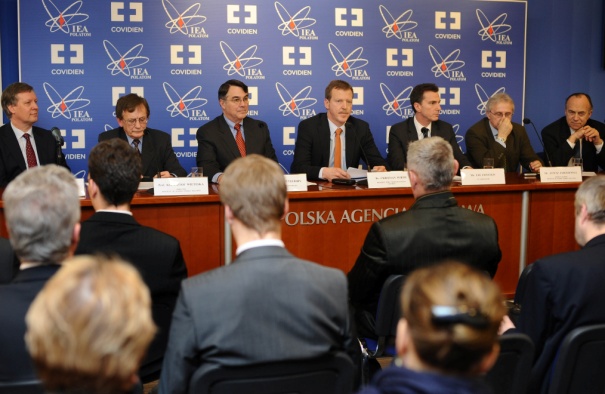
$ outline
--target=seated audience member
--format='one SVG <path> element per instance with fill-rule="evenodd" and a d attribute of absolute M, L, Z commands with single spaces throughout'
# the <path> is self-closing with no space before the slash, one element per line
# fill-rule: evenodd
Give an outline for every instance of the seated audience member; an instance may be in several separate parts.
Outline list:
<path fill-rule="evenodd" d="M 451 145 L 440 137 L 431 137 L 410 143 L 408 150 L 408 169 L 413 194 L 416 201 L 408 210 L 382 219 L 371 226 L 356 262 L 348 275 L 350 301 L 355 310 L 355 318 L 360 336 L 374 338 L 374 324 L 379 296 L 385 280 L 392 274 L 408 274 L 417 268 L 450 258 L 467 263 L 494 276 L 501 258 L 496 222 L 490 217 L 459 206 L 450 189 L 452 179 L 458 168 L 458 164 L 454 159 Z"/>
<path fill-rule="evenodd" d="M 248 154 L 259 154 L 278 162 L 270 137 L 270 133 L 266 123 L 252 118 L 248 116 L 249 101 L 248 86 L 240 80 L 228 80 L 219 87 L 218 94 L 219 103 L 223 113 L 198 129 L 196 136 L 198 142 L 197 165 L 203 167 L 204 174 L 212 182 L 219 183 L 221 176 L 228 165 L 237 158 L 244 157 Z"/>
<path fill-rule="evenodd" d="M 20 261 L 20 270 L 11 282 L 0 286 L 0 382 L 7 382 L 36 380 L 34 367 L 23 340 L 26 329 L 25 324 L 25 315 L 33 300 L 49 278 L 59 270 L 63 261 L 72 255 L 77 243 L 79 234 L 80 205 L 77 185 L 73 176 L 67 169 L 54 165 L 48 165 L 34 168 L 24 172 L 9 184 L 3 195 L 4 210 L 10 241 L 16 254 Z"/>
<path fill-rule="evenodd" d="M 171 328 L 170 337 L 160 380 L 160 393 L 188 393 L 191 377 L 198 368 L 209 369 L 216 366 L 243 366 L 285 360 L 311 359 L 337 350 L 348 351 L 355 365 L 359 365 L 360 348 L 357 340 L 351 334 L 348 312 L 346 278 L 341 271 L 299 259 L 289 253 L 281 240 L 281 221 L 288 209 L 286 186 L 283 172 L 277 163 L 258 155 L 249 155 L 236 160 L 228 166 L 222 178 L 219 193 L 225 209 L 225 217 L 231 227 L 237 247 L 237 256 L 232 264 L 193 277 L 183 281 Z"/>
<path fill-rule="evenodd" d="M 141 156 L 142 166 L 142 175 L 147 178 L 157 177 L 158 173 L 163 178 L 188 176 L 186 170 L 181 166 L 172 147 L 170 135 L 162 131 L 146 127 L 150 116 L 150 109 L 146 99 L 132 93 L 118 98 L 115 109 L 117 121 L 120 127 L 100 134 L 98 138 L 99 142 L 114 138 L 118 138 L 129 143 Z"/>
<path fill-rule="evenodd" d="M 517 322 L 517 331 L 527 334 L 533 340 L 535 347 L 535 361 L 531 374 L 529 393 L 548 393 L 550 381 L 549 374 L 562 341 L 571 330 L 581 326 L 600 323 L 605 323 L 605 309 L 602 304 L 605 294 L 603 279 L 605 275 L 605 176 L 598 176 L 588 179 L 580 185 L 575 198 L 575 239 L 583 249 L 543 258 L 533 263 L 533 268 L 526 280 L 524 299 L 520 301 L 522 306 Z M 505 318 L 507 324 L 503 325 L 503 331 L 513 326 L 510 320 Z"/>
<path fill-rule="evenodd" d="M 90 152 L 88 161 L 89 171 L 88 191 L 95 213 L 88 219 L 82 223 L 81 236 L 76 254 L 91 254 L 99 252 L 118 255 L 133 264 L 140 272 L 151 293 L 153 319 L 159 330 L 142 364 L 140 374 L 143 381 L 157 379 L 166 347 L 171 319 L 180 287 L 180 282 L 187 277 L 187 270 L 179 242 L 176 238 L 155 229 L 141 225 L 135 219 L 130 210 L 130 203 L 138 187 L 141 174 L 141 158 L 125 141 L 116 138 L 98 143 Z"/>
<path fill-rule="evenodd" d="M 132 392 L 133 386 L 138 381 L 137 370 L 146 350 L 154 335 L 155 329 L 151 315 L 149 291 L 135 268 L 119 259 L 94 256 L 80 256 L 67 261 L 59 272 L 49 280 L 33 302 L 26 316 L 27 329 L 25 340 L 38 374 L 46 390 L 59 393 L 109 394 Z"/>
<path fill-rule="evenodd" d="M 538 173 L 542 163 L 532 147 L 525 129 L 522 125 L 511 122 L 515 107 L 512 99 L 507 93 L 497 93 L 490 97 L 486 104 L 486 117 L 475 124 L 468 130 L 465 136 L 467 155 L 475 168 L 483 168 L 483 158 L 494 158 L 494 167 L 503 168 L 508 172 L 517 172 L 520 163 L 525 169 Z"/>
<path fill-rule="evenodd" d="M 407 151 L 409 143 L 421 139 L 436 136 L 441 137 L 450 143 L 455 158 L 462 168 L 471 167 L 470 163 L 459 147 L 452 125 L 439 119 L 441 109 L 439 89 L 438 86 L 432 83 L 424 83 L 415 86 L 409 96 L 410 103 L 414 112 L 414 116 L 393 125 L 390 130 L 389 139 L 389 146 L 387 158 L 390 168 L 394 170 L 404 170 L 407 160 Z"/>
<path fill-rule="evenodd" d="M 590 118 L 593 110 L 592 100 L 587 93 L 574 93 L 567 98 L 565 105 L 565 116 L 545 127 L 542 131 L 542 136 L 546 150 L 553 166 L 565 166 L 572 165 L 572 158 L 583 158 L 583 170 L 597 172 L 600 168 L 605 170 L 605 152 L 602 147 L 604 143 L 601 135 L 605 133 L 605 124 Z"/>
<path fill-rule="evenodd" d="M 32 86 L 21 82 L 15 82 L 7 87 L 1 94 L 1 106 L 10 122 L 0 127 L 0 187 L 4 187 L 21 173 L 27 169 L 46 164 L 57 164 L 69 169 L 62 151 L 60 160 L 57 160 L 57 143 L 50 131 L 34 126 L 38 119 L 38 110 L 37 97 Z"/>
<path fill-rule="evenodd" d="M 20 263 L 13 250 L 9 240 L 5 238 L 0 238 L 0 284 L 8 283 L 15 277 L 19 270 Z"/>
<path fill-rule="evenodd" d="M 291 167 L 291 173 L 306 173 L 308 179 L 324 179 L 330 181 L 335 178 L 351 178 L 347 171 L 348 166 L 357 168 L 361 160 L 370 162 L 365 164 L 374 171 L 386 171 L 387 164 L 376 146 L 368 122 L 352 117 L 353 88 L 348 82 L 341 80 L 332 80 L 326 88 L 324 103 L 327 112 L 318 114 L 299 123 L 293 161 Z"/>
<path fill-rule="evenodd" d="M 401 295 L 402 315 L 397 327 L 396 346 L 397 356 L 393 365 L 378 373 L 367 388 L 361 390 L 362 394 L 432 393 L 485 394 L 492 392 L 477 376 L 488 371 L 494 364 L 499 353 L 498 329 L 506 310 L 500 290 L 486 275 L 464 264 L 448 262 L 431 267 L 418 269 L 407 278 Z"/>

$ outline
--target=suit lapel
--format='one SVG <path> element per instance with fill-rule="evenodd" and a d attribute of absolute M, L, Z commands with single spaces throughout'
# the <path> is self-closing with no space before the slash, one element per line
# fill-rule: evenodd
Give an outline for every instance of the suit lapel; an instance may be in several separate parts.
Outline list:
<path fill-rule="evenodd" d="M 410 142 L 417 141 L 418 139 L 418 134 L 414 121 L 414 117 L 411 117 L 407 119 L 408 125 L 408 141 Z"/>
<path fill-rule="evenodd" d="M 154 161 L 155 152 L 156 152 L 155 146 L 155 142 L 150 134 L 146 128 L 144 134 L 141 159 L 142 159 L 143 174 L 148 173 L 150 169 L 154 174 L 158 172 L 163 170 L 163 168 L 149 168 Z"/>
<path fill-rule="evenodd" d="M 330 156 L 330 138 L 331 140 L 330 130 L 328 122 L 327 113 L 322 118 L 320 122 L 319 128 L 320 138 L 317 139 L 321 142 L 320 150 L 321 160 L 322 166 L 329 166 Z"/>
<path fill-rule="evenodd" d="M 24 172 L 26 169 L 26 165 L 25 160 L 21 152 L 21 149 L 13 131 L 10 121 L 4 127 L 4 131 L 2 134 L 2 142 L 6 149 L 13 158 L 19 165 L 19 166 Z"/>
<path fill-rule="evenodd" d="M 359 163 L 359 159 L 353 155 L 358 151 L 355 149 L 357 142 L 356 144 L 356 140 L 357 136 L 355 135 L 356 131 L 354 123 L 350 121 L 346 123 L 350 126 L 346 128 L 345 135 L 346 162 L 347 168 L 343 169 L 346 171 L 348 167 L 357 167 L 357 163 Z M 361 144 L 361 142 L 358 143 Z"/>

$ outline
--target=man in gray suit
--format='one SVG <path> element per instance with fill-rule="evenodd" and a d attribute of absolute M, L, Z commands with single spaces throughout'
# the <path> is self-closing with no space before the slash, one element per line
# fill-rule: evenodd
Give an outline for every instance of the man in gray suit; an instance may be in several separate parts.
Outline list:
<path fill-rule="evenodd" d="M 183 281 L 174 314 L 160 381 L 160 393 L 187 393 L 192 374 L 200 368 L 209 369 L 215 366 L 240 366 L 284 360 L 310 359 L 337 350 L 347 350 L 356 366 L 360 346 L 351 334 L 347 305 L 347 287 L 345 275 L 338 270 L 321 266 L 295 257 L 286 250 L 281 239 L 281 219 L 286 214 L 288 206 L 284 175 L 278 164 L 259 155 L 250 155 L 234 161 L 224 172 L 220 188 L 220 198 L 225 207 L 225 218 L 229 222 L 237 245 L 237 257 L 232 264 L 188 279 Z"/>

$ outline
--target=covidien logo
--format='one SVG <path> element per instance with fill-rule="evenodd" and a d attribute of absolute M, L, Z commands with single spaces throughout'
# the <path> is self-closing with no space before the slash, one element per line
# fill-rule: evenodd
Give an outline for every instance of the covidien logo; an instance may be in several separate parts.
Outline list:
<path fill-rule="evenodd" d="M 443 108 L 446 106 L 450 107 L 453 106 L 460 106 L 461 100 L 461 89 L 458 87 L 440 87 L 439 92 L 441 100 L 441 109 L 440 114 L 445 115 L 460 115 L 461 113 L 460 108 Z"/>
<path fill-rule="evenodd" d="M 243 24 L 257 24 L 257 5 L 244 5 L 243 8 Z M 238 24 L 242 23 L 239 15 L 242 11 L 240 11 L 240 5 L 227 5 L 227 24 Z"/>
<path fill-rule="evenodd" d="M 294 14 L 291 14 L 281 3 L 276 1 L 275 6 L 276 11 L 281 22 L 278 26 L 278 30 L 281 32 L 282 36 L 292 35 L 301 39 L 314 40 L 318 39 L 313 29 L 308 29 L 316 23 L 315 19 L 308 17 L 311 10 L 311 6 L 306 6 Z"/>
<path fill-rule="evenodd" d="M 498 93 L 505 93 L 505 87 L 500 87 L 490 95 L 487 94 L 485 90 L 478 82 L 475 86 L 475 91 L 477 95 L 479 102 L 477 106 L 477 110 L 479 111 L 480 115 L 484 116 L 486 113 L 486 104 L 490 97 Z"/>
<path fill-rule="evenodd" d="M 405 42 L 420 42 L 416 35 L 412 30 L 417 27 L 418 23 L 411 20 L 413 12 L 411 9 L 404 12 L 395 19 L 389 10 L 384 6 L 380 4 L 379 9 L 380 13 L 385 24 L 381 31 L 385 34 L 386 38 L 394 37 Z"/>
<path fill-rule="evenodd" d="M 112 89 L 112 106 L 115 107 L 119 98 L 127 93 L 127 90 L 125 86 L 113 86 Z M 133 93 L 139 95 L 140 97 L 144 97 L 144 87 L 129 87 L 129 93 Z M 115 127 L 110 127 L 109 131 L 110 130 Z M 108 132 L 108 129 L 104 130 Z M 115 112 L 114 115 L 115 117 Z"/>
<path fill-rule="evenodd" d="M 439 29 L 441 30 L 445 29 L 456 30 L 461 30 L 461 12 L 455 12 L 435 11 L 435 29 Z"/>
<path fill-rule="evenodd" d="M 199 26 L 207 20 L 205 16 L 197 14 L 201 7 L 200 3 L 195 3 L 191 5 L 182 12 L 179 12 L 175 6 L 168 0 L 162 0 L 162 5 L 168 17 L 168 20 L 165 25 L 171 34 L 179 32 L 184 35 L 194 38 L 207 38 L 208 36 L 205 31 L 204 28 Z"/>
<path fill-rule="evenodd" d="M 389 67 L 396 67 L 400 66 L 405 67 L 413 67 L 414 64 L 413 49 L 409 48 L 400 48 L 402 49 L 394 48 L 386 48 L 386 65 Z"/>
<path fill-rule="evenodd" d="M 385 103 L 382 108 L 387 116 L 394 114 L 402 118 L 412 116 L 413 112 L 409 100 L 409 96 L 413 88 L 412 86 L 408 86 L 397 95 L 396 96 L 385 83 L 380 83 L 380 87 Z"/>
<path fill-rule="evenodd" d="M 506 68 L 506 51 L 497 51 L 483 50 L 481 54 L 481 68 L 498 68 L 502 69 Z"/>
<path fill-rule="evenodd" d="M 87 37 L 91 36 L 86 26 L 82 25 L 83 22 L 89 19 L 89 15 L 84 13 L 79 12 L 84 2 L 80 0 L 75 1 L 62 10 L 57 7 L 52 0 L 42 0 L 42 4 L 50 18 L 45 22 L 45 26 L 48 27 L 51 33 L 59 31 L 71 35 L 69 36 Z"/>
<path fill-rule="evenodd" d="M 275 86 L 282 103 L 279 108 L 283 116 L 287 116 L 292 115 L 302 120 L 315 115 L 315 111 L 311 107 L 317 103 L 317 99 L 309 97 L 312 89 L 311 86 L 306 86 L 293 96 L 284 85 L 278 82 L 277 82 Z"/>
<path fill-rule="evenodd" d="M 262 63 L 263 59 L 259 57 L 255 57 L 255 54 L 258 48 L 257 45 L 252 45 L 239 54 L 236 54 L 226 42 L 220 41 L 220 48 L 227 62 L 223 67 L 229 76 L 236 74 L 249 79 L 263 79 L 265 78 L 261 71 L 255 67 Z"/>
<path fill-rule="evenodd" d="M 296 65 L 298 59 L 298 64 L 304 66 L 312 66 L 312 47 L 298 47 L 298 51 L 295 46 L 284 46 L 283 49 L 283 55 L 282 57 L 283 61 L 283 65 Z"/>
<path fill-rule="evenodd" d="M 103 43 L 105 50 L 110 60 L 106 67 L 110 71 L 112 76 L 120 74 L 135 79 L 151 79 L 151 78 L 146 69 L 139 67 L 149 62 L 149 58 L 141 55 L 143 48 L 143 44 L 138 44 L 131 48 L 123 54 L 108 40 L 104 40 Z"/>
<path fill-rule="evenodd" d="M 197 65 L 202 64 L 202 49 L 201 45 L 188 45 L 186 52 L 184 45 L 170 45 L 170 54 L 171 64 L 178 64 L 180 65 L 185 64 L 186 59 L 186 64 Z M 188 56 L 183 56 L 185 52 Z"/>
<path fill-rule="evenodd" d="M 199 109 L 207 104 L 208 100 L 199 96 L 201 95 L 202 87 L 198 85 L 192 88 L 184 94 L 179 94 L 175 88 L 167 82 L 163 82 L 164 91 L 170 103 L 166 108 L 166 110 L 172 118 L 179 116 L 179 115 L 190 120 L 209 120 L 209 118 L 204 110 Z"/>
<path fill-rule="evenodd" d="M 67 129 L 60 129 L 61 136 L 64 137 L 64 143 L 61 148 L 78 149 L 85 149 L 85 129 L 72 129 L 68 136 Z M 66 158 L 71 160 L 76 159 L 86 159 L 85 155 L 71 153 L 73 154 L 65 154 Z"/>
<path fill-rule="evenodd" d="M 349 26 L 349 21 L 351 27 L 363 27 L 363 9 L 359 8 L 353 8 L 349 9 L 345 8 L 335 8 L 335 26 L 340 27 L 345 27 Z"/>
<path fill-rule="evenodd" d="M 67 56 L 70 64 L 84 64 L 84 48 L 83 44 L 69 44 L 69 48 L 67 51 L 71 56 Z M 65 44 L 50 44 L 51 58 L 51 64 L 65 64 L 66 62 L 64 52 L 66 52 Z"/>
<path fill-rule="evenodd" d="M 111 2 L 111 22 L 124 22 L 126 18 L 124 17 L 128 14 L 128 22 L 143 22 L 143 2 L 128 2 L 128 11 L 126 11 L 126 4 L 123 2 Z"/>
<path fill-rule="evenodd" d="M 81 97 L 84 91 L 84 86 L 79 86 L 72 90 L 66 94 L 60 94 L 49 82 L 44 82 L 43 85 L 44 90 L 51 104 L 46 109 L 53 119 L 60 117 L 74 121 L 86 121 L 91 122 L 92 120 L 87 110 L 82 110 L 90 104 L 90 100 Z"/>
<path fill-rule="evenodd" d="M 360 46 L 345 56 L 336 45 L 329 43 L 328 47 L 334 61 L 335 62 L 331 69 L 337 77 L 343 75 L 358 80 L 369 80 L 370 78 L 367 73 L 363 68 L 368 64 L 368 60 L 360 57 L 364 49 Z"/>
<path fill-rule="evenodd" d="M 434 46 L 430 45 L 429 50 L 430 55 L 435 65 L 431 69 L 435 77 L 440 77 L 442 76 L 451 80 L 452 81 L 464 81 L 466 79 L 463 73 L 460 69 L 465 65 L 464 61 L 458 59 L 460 55 L 460 49 L 456 49 L 444 58 L 441 55 Z"/>
<path fill-rule="evenodd" d="M 484 12 L 477 8 L 476 13 L 481 29 L 477 32 L 483 41 L 490 40 L 495 43 L 507 45 L 513 45 L 509 35 L 503 34 L 511 30 L 511 25 L 504 23 L 507 17 L 507 13 L 503 13 L 490 22 Z"/>

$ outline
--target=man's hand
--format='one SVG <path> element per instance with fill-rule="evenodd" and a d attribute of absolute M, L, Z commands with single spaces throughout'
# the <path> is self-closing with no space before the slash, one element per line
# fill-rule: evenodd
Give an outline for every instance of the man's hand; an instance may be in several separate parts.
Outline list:
<path fill-rule="evenodd" d="M 542 167 L 542 163 L 538 160 L 534 160 L 536 161 L 533 161 L 529 164 L 532 171 L 532 172 L 537 173 L 538 173 L 540 168 Z"/>
<path fill-rule="evenodd" d="M 511 320 L 508 315 L 505 315 L 502 320 L 497 334 L 501 335 L 505 332 L 510 329 L 515 328 L 515 326 Z"/>
<path fill-rule="evenodd" d="M 159 178 L 170 178 L 173 176 L 167 171 L 161 171 L 159 174 Z M 157 175 L 156 178 L 158 177 Z"/>
<path fill-rule="evenodd" d="M 586 141 L 591 142 L 595 145 L 599 145 L 603 144 L 603 141 L 600 136 L 598 130 L 595 129 L 587 125 L 585 125 L 585 126 L 578 130 L 578 131 L 583 130 L 583 137 Z"/>
<path fill-rule="evenodd" d="M 511 120 L 507 117 L 503 117 L 500 121 L 497 128 L 498 130 L 498 137 L 502 138 L 502 139 L 506 140 L 508 136 L 509 136 L 513 129 L 513 126 Z"/>
<path fill-rule="evenodd" d="M 387 171 L 385 166 L 375 166 L 371 168 L 372 173 L 373 172 L 385 172 Z"/>
<path fill-rule="evenodd" d="M 324 167 L 322 173 L 323 178 L 331 182 L 333 178 L 343 178 L 350 179 L 350 175 L 344 170 L 339 168 L 331 167 Z"/>

